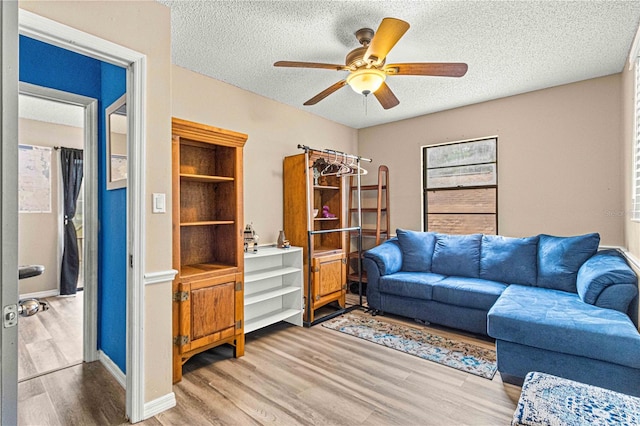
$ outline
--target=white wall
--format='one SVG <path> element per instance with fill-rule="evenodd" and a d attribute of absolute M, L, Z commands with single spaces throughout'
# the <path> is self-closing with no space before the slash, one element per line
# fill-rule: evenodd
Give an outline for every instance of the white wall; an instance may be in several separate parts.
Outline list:
<path fill-rule="evenodd" d="M 623 174 L 623 144 L 621 128 L 621 74 L 604 77 L 528 93 L 359 130 L 359 154 L 390 166 L 392 228 L 422 229 L 421 207 L 421 146 L 498 135 L 498 175 L 499 189 L 498 202 L 499 234 L 511 236 L 524 236 L 546 233 L 558 235 L 571 235 L 599 231 L 603 245 L 625 245 L 623 213 L 625 209 Z"/>

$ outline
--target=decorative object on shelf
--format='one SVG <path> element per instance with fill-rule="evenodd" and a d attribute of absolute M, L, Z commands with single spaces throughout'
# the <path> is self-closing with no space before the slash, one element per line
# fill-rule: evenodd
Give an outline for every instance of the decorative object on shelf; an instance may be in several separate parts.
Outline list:
<path fill-rule="evenodd" d="M 322 213 L 324 218 L 336 218 L 336 215 L 330 212 L 330 209 L 328 205 L 324 205 L 322 209 Z"/>
<path fill-rule="evenodd" d="M 259 236 L 255 232 L 251 224 L 247 224 L 244 230 L 243 236 L 244 238 L 244 252 L 248 252 L 249 246 L 253 245 L 252 249 L 253 253 L 258 251 L 258 246 Z"/>
<path fill-rule="evenodd" d="M 319 209 L 318 208 L 314 208 L 313 211 L 313 216 L 314 218 L 317 217 L 318 213 L 319 213 Z"/>
<path fill-rule="evenodd" d="M 277 247 L 280 248 L 284 248 L 286 242 L 290 247 L 289 241 L 286 239 L 285 234 L 283 230 L 280 230 L 277 242 Z"/>

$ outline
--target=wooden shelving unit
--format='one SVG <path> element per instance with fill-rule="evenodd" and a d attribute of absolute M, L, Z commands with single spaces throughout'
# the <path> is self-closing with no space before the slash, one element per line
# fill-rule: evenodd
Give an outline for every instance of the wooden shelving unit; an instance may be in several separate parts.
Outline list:
<path fill-rule="evenodd" d="M 333 176 L 321 176 L 315 185 L 312 170 L 314 162 L 321 156 L 313 153 L 306 152 L 301 154 L 285 157 L 283 165 L 284 193 L 284 231 L 291 244 L 303 248 L 305 313 L 304 320 L 307 326 L 315 321 L 315 310 L 334 302 L 341 308 L 345 308 L 346 284 L 346 237 L 344 232 L 331 232 L 343 228 L 346 222 L 343 208 L 344 186 L 344 178 Z M 327 206 L 335 218 L 322 217 L 323 206 Z M 308 231 L 325 232 L 311 235 Z M 313 209 L 318 209 L 318 213 L 314 218 Z"/>
<path fill-rule="evenodd" d="M 302 326 L 303 320 L 303 275 L 302 248 L 294 247 L 283 249 L 272 247 L 260 247 L 257 252 L 249 252 L 244 254 L 245 264 L 245 285 L 244 302 L 245 334 L 281 321 L 285 321 L 295 325 Z"/>
<path fill-rule="evenodd" d="M 236 358 L 244 354 L 243 307 L 243 243 L 241 238 L 243 226 L 242 183 L 243 149 L 247 135 L 184 120 L 173 117 L 172 122 L 173 250 L 173 267 L 179 271 L 173 283 L 173 337 L 174 341 L 173 364 L 173 382 L 181 381 L 182 365 L 195 354 L 222 344 L 232 344 Z"/>
<path fill-rule="evenodd" d="M 375 207 L 360 207 L 360 211 L 364 219 L 360 232 L 364 241 L 364 246 L 357 250 L 358 245 L 355 240 L 359 235 L 355 232 L 350 233 L 350 244 L 351 248 L 348 255 L 349 263 L 349 270 L 348 279 L 351 293 L 358 294 L 360 290 L 358 284 L 361 277 L 363 285 L 367 283 L 366 271 L 360 272 L 363 250 L 373 248 L 390 238 L 389 190 L 389 171 L 387 166 L 381 164 L 378 169 L 378 184 L 366 185 L 361 185 L 359 190 L 354 178 L 350 178 L 349 197 L 349 226 L 360 221 L 356 219 L 359 210 L 354 204 L 359 193 L 361 197 L 369 193 L 375 196 Z M 373 217 L 373 224 L 370 223 Z"/>

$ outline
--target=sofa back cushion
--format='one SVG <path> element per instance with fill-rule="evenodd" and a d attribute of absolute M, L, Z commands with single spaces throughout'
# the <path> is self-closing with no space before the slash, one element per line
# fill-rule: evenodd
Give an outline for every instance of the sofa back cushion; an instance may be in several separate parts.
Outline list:
<path fill-rule="evenodd" d="M 402 271 L 411 272 L 431 272 L 432 258 L 436 241 L 435 232 L 422 232 L 409 230 L 397 229 L 396 232 L 402 253 Z"/>
<path fill-rule="evenodd" d="M 537 286 L 577 293 L 576 283 L 577 273 L 583 263 L 597 252 L 600 239 L 599 233 L 592 233 L 583 235 L 570 237 L 557 237 L 543 234 L 539 235 L 538 250 L 538 263 Z"/>
<path fill-rule="evenodd" d="M 459 276 L 464 277 L 479 278 L 480 266 L 480 254 L 482 234 L 460 235 L 454 235 L 436 234 L 436 240 L 432 262 L 431 270 L 435 273 L 450 276 Z"/>
<path fill-rule="evenodd" d="M 626 313 L 628 312 L 630 303 L 638 296 L 638 280 L 636 275 L 624 258 L 617 250 L 604 250 L 597 253 L 586 261 L 580 268 L 577 275 L 577 292 L 583 302 L 605 308 L 614 309 Z"/>
<path fill-rule="evenodd" d="M 513 238 L 491 235 L 484 235 L 482 238 L 480 263 L 480 278 L 512 284 L 535 285 L 537 280 L 537 258 L 538 242 L 539 238 L 537 236 L 525 238 Z"/>

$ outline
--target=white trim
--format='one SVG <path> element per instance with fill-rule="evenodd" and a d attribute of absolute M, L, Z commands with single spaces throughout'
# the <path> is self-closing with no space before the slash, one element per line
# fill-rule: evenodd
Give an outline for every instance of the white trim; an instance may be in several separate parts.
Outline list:
<path fill-rule="evenodd" d="M 20 33 L 31 38 L 68 50 L 76 52 L 96 59 L 123 67 L 127 67 L 133 62 L 137 61 L 141 54 L 133 50 L 65 25 L 20 8 L 19 15 Z"/>
<path fill-rule="evenodd" d="M 133 266 L 129 268 L 127 276 L 127 337 L 126 414 L 132 423 L 143 420 L 144 406 L 144 293 L 143 278 L 145 251 L 144 230 L 145 145 L 146 55 L 24 10 L 19 9 L 19 18 L 24 34 L 41 41 L 106 62 L 127 68 L 127 102 L 129 115 L 128 142 L 128 161 L 127 224 L 128 256 L 133 256 Z"/>
<path fill-rule="evenodd" d="M 101 363 L 109 372 L 124 389 L 126 389 L 126 375 L 122 371 L 110 358 L 110 357 L 101 350 L 98 350 L 98 359 Z"/>
<path fill-rule="evenodd" d="M 639 26 L 634 37 L 629 53 L 628 59 L 629 65 L 629 70 L 632 70 L 634 68 L 636 59 L 637 59 L 640 53 L 640 26 Z"/>
<path fill-rule="evenodd" d="M 173 280 L 178 272 L 177 270 L 172 269 L 170 270 L 162 271 L 147 273 L 144 274 L 144 286 L 149 285 L 168 282 Z"/>
<path fill-rule="evenodd" d="M 18 285 L 18 194 L 18 69 L 19 65 L 18 44 L 18 2 L 10 1 L 2 1 L 0 5 L 0 62 L 2 66 L 0 73 L 0 122 L 2 123 L 0 131 L 0 265 L 0 306 L 5 307 L 13 306 L 17 311 Z M 18 354 L 18 326 L 5 328 L 3 325 L 0 329 L 0 424 L 18 424 L 17 408 L 18 394 L 17 388 Z"/>
<path fill-rule="evenodd" d="M 127 415 L 133 424 L 144 419 L 144 380 L 145 376 L 144 365 L 144 313 L 145 291 L 144 287 L 145 235 L 145 175 L 146 167 L 145 160 L 146 122 L 145 118 L 146 82 L 146 57 L 142 55 L 130 65 L 127 71 L 127 97 L 128 131 L 127 139 L 128 151 L 127 227 L 128 243 L 128 251 L 130 259 L 127 286 L 127 373 Z"/>
<path fill-rule="evenodd" d="M 169 393 L 152 401 L 145 403 L 144 412 L 144 419 L 150 418 L 164 411 L 172 408 L 176 406 L 176 400 L 174 392 Z"/>
<path fill-rule="evenodd" d="M 84 289 L 83 294 L 83 361 L 90 362 L 97 360 L 97 313 L 98 235 L 98 126 L 98 103 L 97 99 L 23 82 L 19 83 L 20 94 L 83 107 L 84 111 L 84 141 L 83 145 L 84 153 L 84 222 L 85 234 L 83 260 Z M 60 234 L 62 237 L 62 223 L 60 223 Z M 58 289 L 52 296 L 60 294 Z M 59 264 L 62 256 L 60 252 Z"/>
<path fill-rule="evenodd" d="M 54 297 L 59 295 L 59 290 L 57 289 L 52 289 L 54 290 L 49 290 L 30 293 L 22 294 L 19 295 L 19 300 L 22 300 L 32 298 L 43 298 Z"/>

